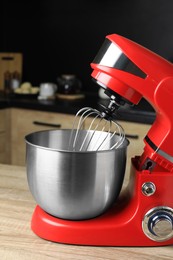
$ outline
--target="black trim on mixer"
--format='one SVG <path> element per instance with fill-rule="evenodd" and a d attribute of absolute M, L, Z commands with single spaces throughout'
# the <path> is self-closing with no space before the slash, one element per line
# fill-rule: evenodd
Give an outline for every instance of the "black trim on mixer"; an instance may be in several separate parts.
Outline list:
<path fill-rule="evenodd" d="M 151 140 L 147 135 L 145 138 L 145 140 L 155 152 L 163 157 L 172 163 L 173 163 L 173 157 L 170 155 L 166 153 L 157 147 Z"/>
<path fill-rule="evenodd" d="M 145 140 L 150 146 L 153 150 L 157 152 L 158 148 L 150 139 L 147 135 L 145 138 Z"/>

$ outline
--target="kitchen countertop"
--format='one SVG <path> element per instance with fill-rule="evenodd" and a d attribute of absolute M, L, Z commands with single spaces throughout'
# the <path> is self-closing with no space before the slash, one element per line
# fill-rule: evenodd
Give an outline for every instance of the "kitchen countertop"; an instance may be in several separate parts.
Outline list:
<path fill-rule="evenodd" d="M 84 259 L 91 260 L 117 260 L 121 259 L 136 260 L 140 259 L 165 260 L 172 259 L 173 253 L 173 246 L 155 247 L 148 248 L 146 247 L 100 247 L 65 245 L 44 240 L 38 237 L 31 231 L 30 226 L 31 217 L 35 206 L 36 205 L 28 189 L 25 170 L 25 167 L 18 166 L 2 165 L 1 163 L 0 168 L 0 255 L 2 260 L 10 260 L 14 259 L 21 260 L 28 260 L 32 259 L 37 260 L 47 260 L 52 259 L 65 260 L 80 260 Z"/>
<path fill-rule="evenodd" d="M 85 98 L 76 100 L 68 100 L 60 99 L 56 98 L 55 100 L 38 100 L 37 97 L 33 98 L 27 97 L 26 95 L 24 96 L 13 95 L 6 97 L 1 94 L 0 97 L 0 108 L 13 107 L 18 108 L 31 109 L 50 112 L 54 112 L 70 114 L 75 114 L 80 108 L 85 107 L 90 107 L 98 109 L 99 108 L 99 104 L 106 105 L 108 101 L 103 99 L 99 99 L 97 95 L 89 93 L 91 94 L 85 94 Z M 117 119 L 119 120 L 130 121 L 148 124 L 152 124 L 155 118 L 155 112 L 148 102 L 147 103 L 143 98 L 138 105 L 131 107 L 130 106 L 122 108 L 118 111 Z"/>

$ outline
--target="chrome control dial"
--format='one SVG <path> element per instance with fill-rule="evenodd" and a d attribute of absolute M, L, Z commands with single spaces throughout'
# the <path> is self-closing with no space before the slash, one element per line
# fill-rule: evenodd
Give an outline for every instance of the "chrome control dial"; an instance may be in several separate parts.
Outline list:
<path fill-rule="evenodd" d="M 150 210 L 145 214 L 142 224 L 143 231 L 147 237 L 148 237 L 152 240 L 157 241 L 159 242 L 168 240 L 173 237 L 173 209 L 169 207 L 159 206 L 161 207 L 157 207 Z"/>

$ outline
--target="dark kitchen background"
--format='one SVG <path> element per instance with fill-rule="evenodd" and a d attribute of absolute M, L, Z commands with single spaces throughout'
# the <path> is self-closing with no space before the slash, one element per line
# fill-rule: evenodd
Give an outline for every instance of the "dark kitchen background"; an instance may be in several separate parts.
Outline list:
<path fill-rule="evenodd" d="M 93 59 L 107 34 L 117 33 L 133 40 L 143 45 L 171 61 L 173 60 L 173 0 L 44 0 L 36 1 L 27 0 L 23 1 L 15 0 L 3 0 L 1 4 L 1 10 L 0 21 L 1 25 L 0 52 L 23 52 L 23 76 L 22 80 L 31 82 L 35 87 L 42 82 L 56 82 L 56 78 L 62 74 L 76 74 L 82 81 L 85 92 L 93 92 L 98 90 L 90 77 L 91 72 L 90 63 Z"/>

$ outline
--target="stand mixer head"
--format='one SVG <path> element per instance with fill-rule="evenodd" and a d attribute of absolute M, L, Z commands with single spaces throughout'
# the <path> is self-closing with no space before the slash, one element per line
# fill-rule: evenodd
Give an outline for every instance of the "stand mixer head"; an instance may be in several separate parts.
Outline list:
<path fill-rule="evenodd" d="M 106 93 L 110 98 L 110 105 L 104 110 L 108 113 L 114 113 L 117 109 L 125 104 L 125 103 L 138 104 L 142 97 L 143 97 L 152 105 L 156 112 L 156 119 L 150 130 L 145 138 L 145 145 L 144 152 L 139 161 L 139 169 L 147 169 L 160 171 L 164 169 L 168 171 L 173 171 L 173 147 L 172 149 L 173 135 L 172 127 L 173 121 L 173 114 L 170 108 L 170 105 L 173 99 L 173 65 L 163 58 L 143 47 L 121 36 L 114 34 L 107 36 L 100 50 L 91 64 L 93 69 L 92 76 L 98 84 L 104 88 Z"/>

